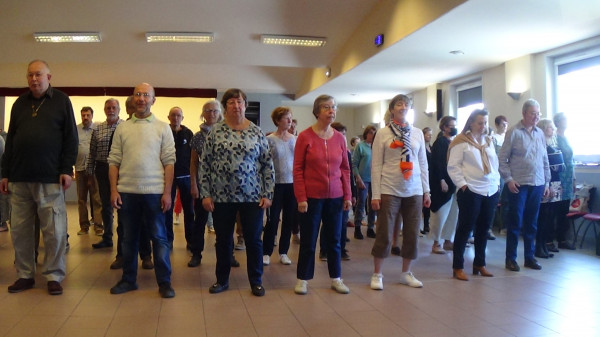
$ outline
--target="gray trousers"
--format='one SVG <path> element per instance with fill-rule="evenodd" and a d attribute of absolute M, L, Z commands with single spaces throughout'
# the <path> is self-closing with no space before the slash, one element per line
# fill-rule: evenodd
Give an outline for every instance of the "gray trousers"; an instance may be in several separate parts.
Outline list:
<path fill-rule="evenodd" d="M 67 234 L 67 217 L 64 193 L 60 184 L 50 184 L 17 182 L 8 184 L 11 197 L 11 235 L 15 252 L 15 266 L 17 270 L 17 278 L 34 278 L 36 269 L 35 260 L 35 246 L 36 240 L 35 215 L 39 217 L 45 252 L 42 269 L 42 273 L 48 281 L 62 281 L 66 274 L 65 257 Z"/>

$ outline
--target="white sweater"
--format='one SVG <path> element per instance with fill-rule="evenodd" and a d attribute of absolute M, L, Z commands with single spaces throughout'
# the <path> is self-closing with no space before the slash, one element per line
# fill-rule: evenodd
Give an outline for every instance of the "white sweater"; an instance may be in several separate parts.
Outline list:
<path fill-rule="evenodd" d="M 393 133 L 388 126 L 377 131 L 372 147 L 372 165 L 371 169 L 372 199 L 381 199 L 381 194 L 386 194 L 401 197 L 409 197 L 430 192 L 429 186 L 428 169 L 424 139 L 422 131 L 418 128 L 412 126 L 410 137 L 412 151 L 410 157 L 411 162 L 413 162 L 413 173 L 409 179 L 405 180 L 400 169 L 401 150 L 397 149 L 391 149 L 390 145 L 394 137 Z"/>
<path fill-rule="evenodd" d="M 117 188 L 120 193 L 146 194 L 163 194 L 164 188 L 164 166 L 175 164 L 175 146 L 172 132 L 168 124 L 156 119 L 153 114 L 144 119 L 133 118 L 120 124 L 115 130 L 108 160 L 109 165 L 119 167 L 119 175 Z"/>

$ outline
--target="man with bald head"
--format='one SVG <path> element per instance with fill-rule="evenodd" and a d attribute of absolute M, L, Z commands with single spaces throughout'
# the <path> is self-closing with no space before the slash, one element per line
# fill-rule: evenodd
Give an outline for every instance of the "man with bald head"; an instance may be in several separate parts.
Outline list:
<path fill-rule="evenodd" d="M 181 124 L 184 118 L 183 111 L 180 107 L 174 107 L 170 109 L 168 117 L 175 142 L 176 156 L 176 162 L 174 168 L 174 178 L 171 196 L 175 201 L 177 187 L 179 189 L 180 197 L 184 214 L 184 223 L 185 237 L 188 247 L 191 247 L 192 235 L 192 229 L 194 220 L 193 201 L 191 195 L 190 163 L 191 159 L 191 141 L 194 133 L 188 128 Z M 165 213 L 166 217 L 165 221 L 167 230 L 167 236 L 172 249 L 174 239 L 173 228 L 173 206 Z M 191 268 L 200 265 L 198 257 L 188 264 Z"/>
<path fill-rule="evenodd" d="M 161 298 L 173 298 L 175 294 L 170 282 L 171 270 L 169 242 L 167 238 L 164 213 L 170 209 L 172 204 L 171 193 L 175 159 L 175 143 L 169 125 L 157 119 L 150 110 L 156 99 L 153 86 L 143 82 L 134 89 L 133 100 L 136 109 L 131 119 L 118 126 L 114 134 L 110 153 L 108 158 L 112 205 L 118 209 L 123 225 L 123 278 L 109 291 L 113 294 L 120 294 L 137 289 L 137 252 L 140 241 L 140 234 L 142 227 L 146 228 L 151 237 L 154 256 L 155 273 Z"/>
<path fill-rule="evenodd" d="M 45 252 L 42 273 L 46 277 L 48 292 L 52 295 L 62 294 L 63 290 L 60 283 L 66 275 L 65 256 L 67 240 L 67 221 L 64 191 L 69 188 L 72 182 L 73 170 L 78 150 L 78 136 L 72 104 L 68 96 L 50 85 L 51 74 L 48 64 L 41 60 L 35 60 L 29 63 L 26 76 L 28 81 L 29 91 L 18 98 L 13 105 L 11 115 L 5 150 L 2 160 L 2 179 L 0 183 L 0 193 L 11 194 L 11 234 L 13 243 L 18 280 L 7 289 L 11 293 L 16 293 L 32 288 L 35 283 L 35 222 L 38 217 L 43 236 Z"/>

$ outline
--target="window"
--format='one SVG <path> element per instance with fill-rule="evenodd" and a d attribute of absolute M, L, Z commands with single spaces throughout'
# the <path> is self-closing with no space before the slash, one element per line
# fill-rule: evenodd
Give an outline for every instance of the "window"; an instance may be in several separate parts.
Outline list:
<path fill-rule="evenodd" d="M 458 86 L 456 90 L 458 98 L 458 107 L 456 116 L 457 120 L 457 128 L 459 132 L 463 129 L 468 118 L 471 113 L 475 110 L 484 108 L 482 97 L 482 87 L 481 82 L 478 81 Z"/>
<path fill-rule="evenodd" d="M 585 57 L 573 60 L 566 57 L 562 57 L 555 60 L 556 70 L 556 88 L 557 112 L 564 112 L 568 121 L 568 127 L 565 133 L 574 151 L 575 160 L 585 162 L 600 162 L 600 149 L 593 140 L 600 124 L 600 101 L 597 96 L 600 92 L 600 54 L 600 50 L 596 50 L 597 55 L 593 56 L 588 53 Z"/>

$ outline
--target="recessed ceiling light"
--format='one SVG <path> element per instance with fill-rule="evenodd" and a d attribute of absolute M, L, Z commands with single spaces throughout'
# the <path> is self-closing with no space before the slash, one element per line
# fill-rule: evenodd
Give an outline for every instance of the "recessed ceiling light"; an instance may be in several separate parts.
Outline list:
<path fill-rule="evenodd" d="M 316 47 L 320 47 L 326 44 L 326 38 L 322 37 L 299 36 L 287 35 L 261 35 L 261 43 L 266 44 L 295 46 Z"/>
<path fill-rule="evenodd" d="M 465 53 L 461 50 L 455 50 L 448 52 L 452 54 L 455 55 L 464 55 Z"/>
<path fill-rule="evenodd" d="M 147 42 L 188 42 L 209 43 L 214 41 L 214 33 L 206 32 L 148 32 L 145 34 Z"/>
<path fill-rule="evenodd" d="M 34 33 L 33 35 L 36 42 L 48 42 L 52 43 L 73 42 L 101 42 L 100 32 L 53 32 L 51 33 Z"/>

